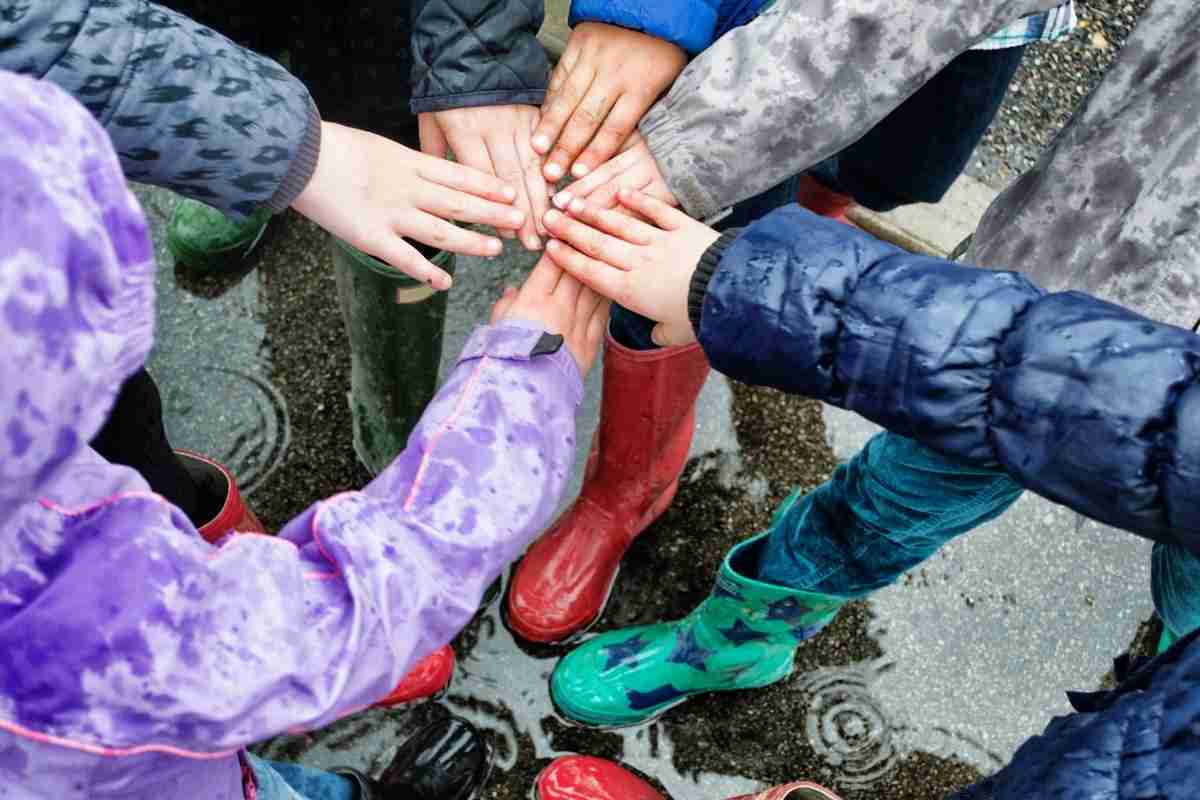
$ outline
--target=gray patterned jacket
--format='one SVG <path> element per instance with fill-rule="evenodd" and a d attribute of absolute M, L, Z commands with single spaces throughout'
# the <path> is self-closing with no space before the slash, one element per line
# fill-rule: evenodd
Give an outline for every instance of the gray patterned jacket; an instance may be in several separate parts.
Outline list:
<path fill-rule="evenodd" d="M 1155 320 L 1190 328 L 1200 319 L 1200 112 L 1200 5 L 1188 0 L 1153 0 L 1112 69 L 1035 167 L 995 201 L 981 223 L 967 261 L 1021 271 L 1050 291 L 1082 290 L 1120 304 Z M 766 189 L 853 143 L 959 52 L 1017 17 L 1055 4 L 1054 0 L 847 0 L 821 4 L 806 0 L 780 0 L 757 20 L 726 35 L 690 65 L 667 95 L 643 120 L 641 129 L 674 194 L 691 215 L 704 218 Z"/>
<path fill-rule="evenodd" d="M 167 187 L 237 215 L 246 215 L 263 206 L 277 212 L 289 206 L 311 178 L 320 146 L 320 117 L 304 86 L 278 64 L 183 16 L 143 0 L 0 0 L 0 68 L 50 80 L 75 96 L 96 116 L 112 139 L 128 178 Z"/>

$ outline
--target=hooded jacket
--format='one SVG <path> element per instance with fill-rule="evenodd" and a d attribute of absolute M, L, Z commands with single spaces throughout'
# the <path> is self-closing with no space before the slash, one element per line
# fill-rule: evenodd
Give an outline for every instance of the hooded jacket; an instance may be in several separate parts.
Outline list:
<path fill-rule="evenodd" d="M 0 795 L 7 800 L 159 800 L 176 797 L 239 800 L 244 796 L 238 752 L 245 745 L 290 730 L 319 727 L 383 698 L 415 662 L 450 640 L 475 612 L 485 589 L 550 519 L 574 458 L 574 413 L 583 390 L 578 371 L 566 348 L 543 354 L 543 332 L 515 322 L 483 327 L 472 336 L 448 381 L 430 405 L 402 454 L 366 488 L 316 503 L 274 536 L 233 535 L 214 548 L 203 540 L 184 514 L 151 492 L 136 472 L 107 463 L 86 445 L 101 427 L 120 383 L 143 363 L 152 341 L 155 272 L 145 218 L 128 189 L 109 138 L 87 110 L 50 83 L 0 72 L 0 455 Z"/>

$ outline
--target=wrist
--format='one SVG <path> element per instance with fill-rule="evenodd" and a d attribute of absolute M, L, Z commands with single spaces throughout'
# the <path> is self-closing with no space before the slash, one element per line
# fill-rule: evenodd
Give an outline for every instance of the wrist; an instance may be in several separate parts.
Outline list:
<path fill-rule="evenodd" d="M 740 235 L 741 229 L 735 228 L 723 232 L 705 251 L 701 256 L 692 275 L 689 285 L 688 302 L 688 315 L 695 335 L 699 336 L 703 305 L 709 283 L 719 266 L 725 251 Z"/>
<path fill-rule="evenodd" d="M 319 159 L 321 148 L 323 123 L 316 105 L 310 98 L 307 123 L 304 135 L 298 144 L 287 172 L 273 196 L 264 205 L 273 213 L 279 213 L 291 206 L 304 192 L 314 176 Z"/>

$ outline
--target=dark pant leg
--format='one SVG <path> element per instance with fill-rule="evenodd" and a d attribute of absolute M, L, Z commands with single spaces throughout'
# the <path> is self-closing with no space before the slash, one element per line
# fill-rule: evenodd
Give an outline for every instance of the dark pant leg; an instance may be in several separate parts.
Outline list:
<path fill-rule="evenodd" d="M 161 397 L 157 385 L 144 368 L 123 383 L 107 422 L 91 443 L 92 448 L 110 462 L 135 469 L 154 490 L 183 511 L 195 525 L 199 526 L 213 517 L 217 511 L 208 507 L 204 497 L 170 445 L 163 425 Z"/>
<path fill-rule="evenodd" d="M 829 188 L 852 197 L 857 203 L 876 211 L 886 211 L 915 202 L 936 203 L 963 172 L 982 137 L 998 113 L 1024 52 L 1024 46 L 997 50 L 969 50 L 960 55 L 857 142 L 814 168 L 809 172 Z"/>
<path fill-rule="evenodd" d="M 412 26 L 409 3 L 399 3 L 394 0 L 354 0 L 337 3 L 321 0 L 304 4 L 300 34 L 292 49 L 294 70 L 309 89 L 324 119 L 371 131 L 413 148 L 419 147 L 417 120 L 410 110 L 412 58 L 411 47 Z"/>

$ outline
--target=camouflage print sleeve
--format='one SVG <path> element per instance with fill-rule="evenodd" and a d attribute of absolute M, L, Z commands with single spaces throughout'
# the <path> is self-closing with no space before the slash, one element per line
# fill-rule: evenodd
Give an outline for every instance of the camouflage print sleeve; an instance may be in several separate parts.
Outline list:
<path fill-rule="evenodd" d="M 30 0 L 0 4 L 0 68 L 47 79 L 74 95 L 94 114 L 109 134 L 129 179 L 163 186 L 241 217 L 263 206 L 282 211 L 299 195 L 313 173 L 320 144 L 320 118 L 305 86 L 278 64 L 179 14 L 142 0 Z"/>

